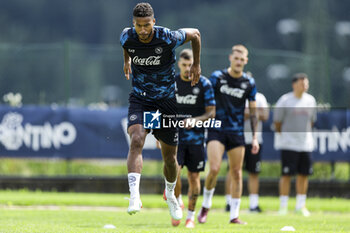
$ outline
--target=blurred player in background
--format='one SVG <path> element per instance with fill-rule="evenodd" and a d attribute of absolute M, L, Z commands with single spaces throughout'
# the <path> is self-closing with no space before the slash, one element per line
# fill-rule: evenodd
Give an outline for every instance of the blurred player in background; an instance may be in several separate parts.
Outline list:
<path fill-rule="evenodd" d="M 195 86 L 191 86 L 190 68 L 193 62 L 193 57 L 191 49 L 184 49 L 180 54 L 178 65 L 180 72 L 179 74 L 175 76 L 176 84 L 176 94 L 178 113 L 187 121 L 193 122 L 202 121 L 215 117 L 215 98 L 211 83 L 207 78 L 201 76 L 199 82 Z M 185 227 L 190 228 L 194 227 L 195 208 L 198 197 L 200 193 L 200 176 L 199 172 L 204 171 L 205 167 L 204 133 L 204 128 L 198 128 L 179 128 L 179 142 L 177 155 L 177 159 L 180 166 L 182 168 L 186 165 L 188 172 L 188 182 L 189 186 L 188 193 L 188 209 Z M 175 189 L 175 193 L 180 205 L 183 204 L 181 197 L 181 185 L 180 170 Z M 172 224 L 175 226 L 179 225 L 180 221 L 172 219 Z"/>
<path fill-rule="evenodd" d="M 263 140 L 262 134 L 263 126 L 263 121 L 267 121 L 269 117 L 269 108 L 267 101 L 265 97 L 262 93 L 258 92 L 256 95 L 256 102 L 258 117 L 259 121 L 257 127 L 257 137 L 259 144 L 260 149 L 258 154 L 251 154 L 252 146 L 252 138 L 250 117 L 249 110 L 249 103 L 247 100 L 246 103 L 244 129 L 245 144 L 244 169 L 249 173 L 248 180 L 249 204 L 249 212 L 255 212 L 259 213 L 262 211 L 259 205 L 259 174 L 261 170 L 261 155 Z M 231 177 L 228 172 L 225 182 L 225 187 L 226 211 L 230 211 L 231 189 Z M 248 76 L 252 77 L 252 73 L 248 72 L 247 73 Z"/>
<path fill-rule="evenodd" d="M 293 91 L 281 96 L 277 102 L 274 111 L 274 123 L 276 132 L 275 136 L 278 141 L 276 149 L 281 149 L 282 175 L 280 181 L 280 208 L 279 213 L 283 215 L 287 214 L 288 208 L 288 198 L 290 190 L 290 182 L 291 176 L 297 174 L 296 185 L 296 212 L 306 216 L 310 215 L 309 211 L 305 207 L 308 184 L 308 175 L 312 175 L 312 160 L 311 153 L 314 147 L 312 132 L 313 125 L 316 120 L 316 101 L 314 97 L 307 93 L 309 87 L 309 83 L 307 75 L 303 73 L 299 73 L 294 75 L 292 82 Z"/>
<path fill-rule="evenodd" d="M 128 179 L 130 194 L 129 206 L 127 212 L 133 214 L 140 211 L 142 206 L 139 189 L 142 166 L 142 151 L 147 133 L 150 132 L 143 127 L 144 120 L 143 117 L 145 111 L 152 111 L 153 120 L 158 119 L 161 113 L 171 115 L 177 113 L 176 110 L 174 66 L 175 60 L 175 49 L 179 46 L 187 42 L 191 41 L 193 53 L 193 63 L 190 70 L 191 81 L 192 85 L 196 84 L 199 79 L 201 71 L 200 66 L 200 52 L 201 44 L 199 31 L 196 29 L 180 29 L 176 31 L 170 31 L 169 29 L 155 25 L 155 21 L 153 9 L 149 3 L 138 3 L 133 10 L 133 27 L 124 29 L 120 37 L 120 42 L 124 50 L 124 71 L 127 81 L 131 76 L 133 89 L 129 97 L 128 122 L 128 132 L 131 142 L 129 150 L 127 162 L 128 172 Z M 178 220 L 182 218 L 182 211 L 178 203 L 174 194 L 174 189 L 176 184 L 177 172 L 177 163 L 176 156 L 178 137 L 178 133 L 176 128 L 161 129 L 152 130 L 154 135 L 161 143 L 161 150 L 164 162 L 164 173 L 166 186 L 165 191 L 165 195 L 169 210 L 172 218 Z"/>
<path fill-rule="evenodd" d="M 244 135 L 244 114 L 246 99 L 248 99 L 249 103 L 251 125 L 253 134 L 252 147 L 252 153 L 257 154 L 259 150 L 259 146 L 256 133 L 257 120 L 255 96 L 257 92 L 254 79 L 243 72 L 244 68 L 248 61 L 248 49 L 242 45 L 236 45 L 232 47 L 232 51 L 229 57 L 230 61 L 230 67 L 223 70 L 215 71 L 210 78 L 214 90 L 216 103 L 216 119 L 222 121 L 221 128 L 208 130 L 207 150 L 209 165 L 210 169 L 205 181 L 205 185 L 203 193 L 203 200 L 202 207 L 198 216 L 198 220 L 201 224 L 206 222 L 208 212 L 212 204 L 212 199 L 215 189 L 217 178 L 220 168 L 224 152 L 227 152 L 229 163 L 229 170 L 232 180 L 231 198 L 230 223 L 241 224 L 247 224 L 238 218 L 242 191 L 242 167 L 245 150 Z"/>

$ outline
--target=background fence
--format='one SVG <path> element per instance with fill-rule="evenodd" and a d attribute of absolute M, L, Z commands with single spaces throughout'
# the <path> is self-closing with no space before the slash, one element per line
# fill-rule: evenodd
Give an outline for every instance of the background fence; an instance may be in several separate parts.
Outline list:
<path fill-rule="evenodd" d="M 75 106 L 85 106 L 89 104 L 103 101 L 114 106 L 126 106 L 129 92 L 131 88 L 131 81 L 125 80 L 122 69 L 123 65 L 121 47 L 117 45 L 89 45 L 66 42 L 62 43 L 46 44 L 0 44 L 0 82 L 4 84 L 0 86 L 0 93 L 17 92 L 22 94 L 24 104 L 49 105 L 53 104 Z M 350 82 L 347 78 L 345 70 L 347 64 L 346 60 L 338 60 L 332 59 L 323 64 L 319 57 L 304 54 L 297 52 L 274 50 L 263 50 L 253 48 L 250 53 L 249 60 L 246 70 L 251 71 L 256 80 L 258 91 L 262 92 L 270 103 L 275 103 L 281 95 L 291 90 L 291 76 L 297 72 L 307 72 L 310 77 L 310 93 L 315 96 L 318 102 L 329 103 L 334 107 L 350 107 Z M 229 67 L 228 56 L 230 49 L 213 49 L 204 47 L 202 51 L 202 58 L 201 62 L 203 75 L 208 77 L 215 70 Z"/>

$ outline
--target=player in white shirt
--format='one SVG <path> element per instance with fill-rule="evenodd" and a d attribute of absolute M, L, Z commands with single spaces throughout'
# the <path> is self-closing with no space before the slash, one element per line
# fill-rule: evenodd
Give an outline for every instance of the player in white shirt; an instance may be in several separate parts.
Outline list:
<path fill-rule="evenodd" d="M 282 174 L 280 181 L 280 214 L 287 214 L 288 210 L 288 197 L 290 189 L 290 184 L 291 176 L 297 174 L 296 185 L 296 212 L 307 216 L 311 215 L 305 206 L 308 183 L 308 175 L 312 175 L 312 162 L 311 153 L 314 147 L 312 132 L 313 125 L 316 120 L 316 99 L 311 95 L 306 93 L 309 87 L 309 81 L 307 75 L 302 73 L 294 74 L 292 82 L 293 91 L 281 96 L 277 102 L 274 112 L 274 123 L 276 132 L 275 137 L 275 149 L 281 150 Z"/>

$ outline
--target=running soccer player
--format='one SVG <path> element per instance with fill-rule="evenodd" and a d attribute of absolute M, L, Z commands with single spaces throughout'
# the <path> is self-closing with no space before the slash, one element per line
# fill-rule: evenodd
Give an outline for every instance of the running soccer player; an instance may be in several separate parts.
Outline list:
<path fill-rule="evenodd" d="M 232 47 L 232 52 L 229 57 L 230 59 L 230 67 L 223 70 L 215 71 L 210 78 L 215 93 L 216 107 L 216 119 L 222 121 L 222 127 L 218 129 L 208 129 L 207 150 L 209 165 L 210 169 L 205 181 L 205 185 L 203 193 L 203 200 L 202 207 L 198 216 L 199 223 L 206 223 L 208 212 L 211 207 L 217 179 L 221 164 L 223 155 L 226 149 L 229 162 L 229 173 L 231 174 L 232 182 L 230 218 L 230 223 L 241 224 L 247 224 L 238 218 L 242 191 L 242 167 L 245 150 L 244 135 L 243 129 L 244 121 L 245 100 L 248 99 L 249 103 L 251 126 L 253 135 L 252 142 L 252 153 L 257 154 L 259 150 L 259 145 L 257 139 L 256 130 L 257 120 L 255 96 L 257 92 L 254 79 L 243 72 L 244 68 L 248 61 L 248 51 L 244 45 L 236 45 Z"/>
<path fill-rule="evenodd" d="M 195 86 L 191 86 L 190 68 L 193 62 L 193 57 L 191 49 L 184 49 L 180 54 L 178 65 L 180 72 L 179 74 L 175 76 L 176 84 L 176 96 L 178 112 L 180 118 L 184 118 L 185 122 L 192 122 L 192 126 L 198 121 L 204 121 L 215 116 L 215 103 L 214 92 L 211 83 L 207 78 L 200 76 L 200 80 Z M 199 172 L 204 171 L 205 165 L 204 136 L 204 128 L 179 128 L 179 141 L 177 157 L 180 169 L 187 165 L 188 175 L 188 182 L 189 186 L 188 193 L 188 209 L 185 227 L 188 228 L 194 228 L 195 207 L 200 191 L 200 177 Z M 181 206 L 181 187 L 180 170 L 176 185 L 175 194 Z M 176 226 L 180 224 L 180 220 L 176 220 L 172 219 L 172 225 Z"/>
<path fill-rule="evenodd" d="M 201 44 L 199 30 L 189 28 L 172 31 L 165 27 L 155 26 L 155 21 L 153 9 L 149 3 L 138 3 L 133 10 L 133 27 L 124 29 L 121 34 L 120 39 L 124 54 L 124 71 L 126 79 L 132 78 L 132 91 L 129 97 L 128 122 L 128 132 L 131 142 L 127 160 L 129 189 L 130 193 L 129 207 L 127 211 L 130 215 L 140 211 L 142 206 L 139 189 L 142 166 L 142 151 L 146 136 L 150 131 L 143 127 L 144 115 L 144 111 L 153 112 L 151 121 L 158 119 L 161 114 L 166 114 L 171 115 L 176 114 L 175 83 L 175 72 L 174 68 L 175 58 L 175 49 L 185 43 L 191 41 L 193 53 L 193 63 L 190 70 L 191 82 L 192 85 L 196 84 L 199 79 L 201 71 L 200 66 L 200 52 Z M 176 128 L 171 128 L 165 129 L 162 128 L 153 130 L 153 134 L 161 142 L 161 151 L 164 162 L 163 172 L 165 177 L 165 197 L 172 218 L 178 220 L 182 218 L 182 211 L 178 203 L 174 194 L 174 190 L 177 176 L 177 163 L 176 154 L 178 138 L 178 133 Z"/>
<path fill-rule="evenodd" d="M 280 179 L 280 208 L 279 213 L 284 216 L 288 211 L 288 202 L 290 187 L 290 182 L 291 176 L 297 174 L 296 183 L 296 212 L 308 217 L 310 214 L 305 205 L 308 186 L 308 176 L 312 174 L 312 160 L 311 153 L 314 147 L 314 140 L 312 134 L 312 130 L 316 117 L 316 101 L 314 97 L 306 92 L 309 87 L 309 83 L 307 75 L 303 73 L 299 73 L 294 75 L 292 82 L 293 91 L 285 94 L 278 99 L 274 111 L 274 121 L 276 133 L 275 137 L 279 138 L 278 148 L 275 149 L 281 149 L 281 161 L 282 175 Z"/>

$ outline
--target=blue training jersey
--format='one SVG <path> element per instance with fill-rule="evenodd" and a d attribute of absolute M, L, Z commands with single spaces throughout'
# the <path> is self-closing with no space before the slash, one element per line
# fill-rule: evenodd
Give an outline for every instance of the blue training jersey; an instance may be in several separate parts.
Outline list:
<path fill-rule="evenodd" d="M 215 106 L 215 101 L 214 92 L 212 86 L 210 82 L 206 77 L 200 76 L 199 82 L 195 86 L 191 86 L 191 81 L 183 81 L 180 76 L 181 75 L 176 75 L 175 79 L 176 81 L 176 95 L 178 114 L 183 115 L 190 115 L 190 117 L 194 117 L 202 115 L 205 113 L 205 107 L 210 106 Z M 189 129 L 179 128 L 179 144 L 203 145 L 204 141 L 204 128 L 195 128 Z"/>
<path fill-rule="evenodd" d="M 121 44 L 131 58 L 132 79 L 133 93 L 137 96 L 149 101 L 151 101 L 168 98 L 173 98 L 175 94 L 175 82 L 174 78 L 175 74 L 174 64 L 176 59 L 175 54 L 175 49 L 186 41 L 186 34 L 184 30 L 171 31 L 167 28 L 155 26 L 153 39 L 148 43 L 143 43 L 139 41 L 135 28 L 125 28 L 121 34 L 120 39 Z"/>
<path fill-rule="evenodd" d="M 243 135 L 244 127 L 244 112 L 246 100 L 247 99 L 250 101 L 255 101 L 255 96 L 257 91 L 254 78 L 250 77 L 245 73 L 239 78 L 235 78 L 231 77 L 226 69 L 223 70 L 215 71 L 209 79 L 211 82 L 214 89 L 215 94 L 216 106 L 216 119 L 222 121 L 221 128 L 215 129 L 219 131 L 238 134 L 239 135 Z"/>

